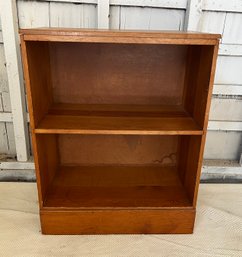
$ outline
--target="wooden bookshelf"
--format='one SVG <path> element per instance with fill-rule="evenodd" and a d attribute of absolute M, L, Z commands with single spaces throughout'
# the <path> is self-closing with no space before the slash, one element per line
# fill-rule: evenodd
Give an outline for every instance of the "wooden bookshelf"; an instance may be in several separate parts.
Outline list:
<path fill-rule="evenodd" d="M 176 32 L 117 31 L 69 29 L 44 29 L 21 29 L 21 47 L 28 101 L 37 179 L 42 234 L 89 234 L 142 233 L 193 233 L 197 195 L 201 169 L 218 47 L 220 35 L 200 33 Z"/>

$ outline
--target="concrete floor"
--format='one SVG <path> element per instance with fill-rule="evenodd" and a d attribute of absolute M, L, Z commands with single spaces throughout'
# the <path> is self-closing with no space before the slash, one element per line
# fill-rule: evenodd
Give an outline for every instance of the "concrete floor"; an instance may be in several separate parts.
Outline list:
<path fill-rule="evenodd" d="M 55 256 L 62 257 L 72 256 L 122 257 L 127 256 L 133 257 L 178 256 L 191 257 L 202 256 L 210 256 L 214 257 L 219 256 L 238 256 L 242 257 L 242 184 L 204 184 L 200 185 L 199 197 L 197 214 L 194 235 L 118 235 L 96 236 L 44 236 L 40 232 L 36 186 L 36 183 L 12 183 L 2 182 L 0 185 L 0 257 L 48 257 Z"/>

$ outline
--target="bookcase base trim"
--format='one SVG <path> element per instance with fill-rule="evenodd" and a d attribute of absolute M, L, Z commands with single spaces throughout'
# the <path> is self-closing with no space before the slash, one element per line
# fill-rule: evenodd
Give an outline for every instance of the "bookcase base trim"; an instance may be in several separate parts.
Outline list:
<path fill-rule="evenodd" d="M 193 230 L 195 218 L 195 208 L 189 209 L 175 209 L 171 210 L 167 209 L 161 210 L 74 210 L 41 210 L 40 212 L 42 233 L 47 234 L 121 234 L 189 234 L 193 233 Z"/>

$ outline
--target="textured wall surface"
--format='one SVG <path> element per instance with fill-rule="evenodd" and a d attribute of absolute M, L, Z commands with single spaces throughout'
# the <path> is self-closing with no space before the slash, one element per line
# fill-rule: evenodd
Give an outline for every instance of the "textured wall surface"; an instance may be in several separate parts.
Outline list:
<path fill-rule="evenodd" d="M 206 0 L 200 1 L 196 0 L 188 1 L 184 0 L 180 1 L 170 0 L 155 1 L 141 0 L 132 1 L 124 0 L 109 0 L 109 28 L 114 29 L 135 29 L 158 30 L 182 30 L 186 28 L 194 28 L 199 31 L 208 32 L 221 33 L 222 37 L 218 60 L 210 117 L 209 130 L 206 144 L 205 155 L 205 159 L 214 159 L 239 160 L 242 148 L 242 76 L 241 68 L 242 66 L 242 7 L 241 1 L 225 1 L 221 0 L 213 1 Z M 103 1 L 92 0 L 88 1 L 74 0 L 66 0 L 35 1 L 17 0 L 18 22 L 20 28 L 49 27 L 63 27 L 94 28 L 98 28 L 98 4 L 103 3 Z M 11 108 L 4 54 L 2 34 L 0 30 L 0 140 L 0 153 L 11 154 L 16 154 L 14 134 L 12 123 L 5 120 L 5 113 L 11 116 Z M 187 25 L 187 21 L 189 14 L 189 5 L 190 3 L 191 13 Z"/>

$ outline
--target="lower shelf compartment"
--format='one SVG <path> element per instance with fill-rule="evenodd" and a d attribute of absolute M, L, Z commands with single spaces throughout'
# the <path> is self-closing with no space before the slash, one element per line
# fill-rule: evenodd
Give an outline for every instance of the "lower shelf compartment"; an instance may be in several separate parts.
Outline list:
<path fill-rule="evenodd" d="M 176 208 L 193 207 L 180 180 L 176 167 L 172 166 L 162 167 L 164 166 L 62 166 L 56 173 L 45 198 L 44 205 L 45 208 L 67 208 L 90 209 L 102 209 L 113 208 L 128 209 L 133 208 L 138 209 Z"/>

